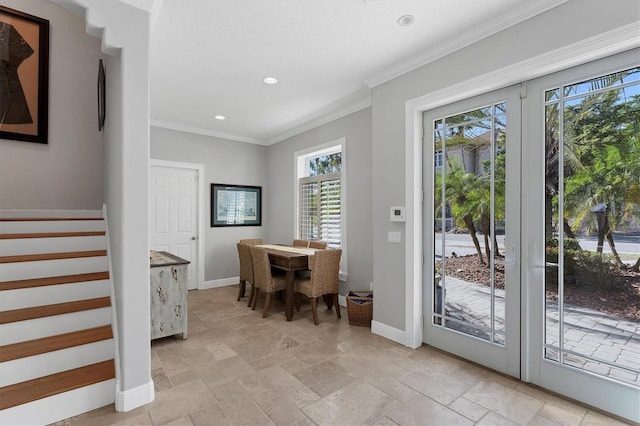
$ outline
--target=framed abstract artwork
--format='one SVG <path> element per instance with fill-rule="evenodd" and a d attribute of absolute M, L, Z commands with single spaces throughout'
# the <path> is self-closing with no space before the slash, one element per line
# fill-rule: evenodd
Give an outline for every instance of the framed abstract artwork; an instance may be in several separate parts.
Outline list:
<path fill-rule="evenodd" d="M 2 6 L 0 8 L 0 138 L 48 144 L 48 99 L 49 21 L 44 19 Z"/>

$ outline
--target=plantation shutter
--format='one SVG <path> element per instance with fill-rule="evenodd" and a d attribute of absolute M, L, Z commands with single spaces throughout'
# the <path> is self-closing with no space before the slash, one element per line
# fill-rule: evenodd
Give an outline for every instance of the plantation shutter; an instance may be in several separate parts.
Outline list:
<path fill-rule="evenodd" d="M 323 241 L 328 243 L 329 247 L 338 248 L 341 243 L 341 217 L 340 206 L 341 197 L 340 172 L 316 176 L 300 178 L 300 238 L 312 241 Z"/>

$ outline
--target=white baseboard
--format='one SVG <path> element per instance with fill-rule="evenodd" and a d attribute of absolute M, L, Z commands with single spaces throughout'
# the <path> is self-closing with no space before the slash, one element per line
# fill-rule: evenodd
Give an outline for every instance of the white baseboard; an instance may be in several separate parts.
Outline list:
<path fill-rule="evenodd" d="M 239 284 L 239 277 L 231 277 L 222 279 L 206 281 L 203 284 L 199 289 L 200 290 L 229 286 Z"/>
<path fill-rule="evenodd" d="M 338 295 L 338 300 L 339 304 L 341 307 L 345 307 L 347 306 L 346 301 L 346 297 L 341 295 Z"/>
<path fill-rule="evenodd" d="M 376 334 L 401 344 L 405 346 L 412 347 L 408 344 L 409 340 L 406 332 L 398 329 L 376 321 L 372 321 L 371 326 L 372 333 Z"/>
<path fill-rule="evenodd" d="M 152 402 L 155 398 L 155 393 L 153 380 L 149 380 L 148 383 L 126 391 L 118 391 L 116 401 L 116 411 L 121 412 L 126 412 L 147 404 Z"/>

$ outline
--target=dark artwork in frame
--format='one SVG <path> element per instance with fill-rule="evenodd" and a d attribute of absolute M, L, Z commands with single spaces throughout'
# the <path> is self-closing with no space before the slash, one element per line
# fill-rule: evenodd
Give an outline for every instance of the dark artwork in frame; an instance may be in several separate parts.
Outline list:
<path fill-rule="evenodd" d="M 214 184 L 211 184 L 211 227 L 240 226 L 261 226 L 261 194 L 262 188 L 258 186 L 248 186 L 224 184 Z"/>
<path fill-rule="evenodd" d="M 0 6 L 0 75 L 0 138 L 47 144 L 48 140 L 48 77 L 49 63 L 49 21 L 44 19 L 2 6 Z"/>

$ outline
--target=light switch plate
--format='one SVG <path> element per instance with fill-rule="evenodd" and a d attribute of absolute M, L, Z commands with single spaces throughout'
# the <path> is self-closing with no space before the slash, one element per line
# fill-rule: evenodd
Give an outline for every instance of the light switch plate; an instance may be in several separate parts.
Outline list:
<path fill-rule="evenodd" d="M 401 243 L 401 233 L 396 231 L 389 231 L 388 234 L 388 242 L 393 243 Z"/>

